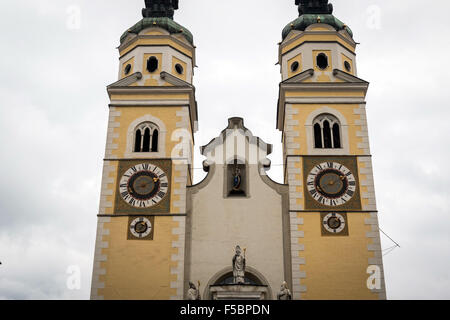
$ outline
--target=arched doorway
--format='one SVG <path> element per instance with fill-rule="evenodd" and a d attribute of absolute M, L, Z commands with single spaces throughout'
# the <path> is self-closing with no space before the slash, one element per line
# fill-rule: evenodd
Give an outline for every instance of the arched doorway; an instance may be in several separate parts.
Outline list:
<path fill-rule="evenodd" d="M 227 267 L 214 275 L 210 280 L 206 286 L 203 299 L 208 300 L 272 300 L 272 292 L 267 280 L 266 280 L 264 276 L 255 269 L 251 267 L 246 267 L 245 280 L 245 284 L 237 285 L 233 284 L 233 272 L 232 267 Z"/>

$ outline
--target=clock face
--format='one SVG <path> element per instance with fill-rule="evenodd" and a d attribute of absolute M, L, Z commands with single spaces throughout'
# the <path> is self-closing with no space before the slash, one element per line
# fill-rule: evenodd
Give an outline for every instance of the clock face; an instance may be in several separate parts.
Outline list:
<path fill-rule="evenodd" d="M 147 163 L 143 163 L 134 166 L 128 169 L 122 177 L 120 181 L 120 185 L 119 189 L 122 199 L 131 206 L 138 208 L 148 208 L 154 206 L 162 201 L 167 194 L 169 185 L 167 175 L 162 169 L 154 165 Z"/>
<path fill-rule="evenodd" d="M 130 227 L 130 231 L 133 236 L 140 239 L 149 236 L 152 230 L 152 225 L 149 219 L 142 217 L 141 218 L 137 218 L 131 222 Z"/>
<path fill-rule="evenodd" d="M 331 213 L 326 215 L 323 219 L 323 225 L 326 230 L 331 233 L 337 234 L 342 232 L 345 228 L 345 223 L 346 225 L 345 219 L 341 214 L 337 213 Z"/>
<path fill-rule="evenodd" d="M 325 162 L 315 166 L 310 172 L 307 178 L 307 188 L 310 194 L 315 200 L 323 205 L 334 207 L 342 205 L 346 203 L 352 199 L 356 191 L 356 180 L 352 172 L 345 166 L 337 162 Z"/>

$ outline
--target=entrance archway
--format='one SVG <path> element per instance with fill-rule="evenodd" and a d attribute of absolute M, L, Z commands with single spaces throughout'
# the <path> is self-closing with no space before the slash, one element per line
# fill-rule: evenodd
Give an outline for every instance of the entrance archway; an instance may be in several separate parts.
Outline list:
<path fill-rule="evenodd" d="M 245 274 L 245 284 L 241 285 L 237 285 L 233 284 L 233 271 L 232 267 L 225 268 L 215 274 L 210 280 L 206 286 L 203 299 L 206 300 L 272 300 L 272 291 L 268 282 L 264 276 L 254 268 L 247 266 Z"/>

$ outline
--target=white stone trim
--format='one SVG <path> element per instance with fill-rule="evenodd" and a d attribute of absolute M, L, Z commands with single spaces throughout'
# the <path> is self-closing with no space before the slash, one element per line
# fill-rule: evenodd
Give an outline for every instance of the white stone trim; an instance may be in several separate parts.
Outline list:
<path fill-rule="evenodd" d="M 128 158 L 141 158 L 158 157 L 162 158 L 166 157 L 166 142 L 167 130 L 164 122 L 158 118 L 150 114 L 147 114 L 135 120 L 129 125 L 127 133 L 127 141 L 125 157 Z M 159 130 L 158 152 L 151 152 L 147 153 L 137 152 L 133 152 L 135 133 L 136 128 L 143 122 L 151 122 L 158 126 Z"/>
<path fill-rule="evenodd" d="M 109 229 L 105 229 L 105 223 L 111 223 L 111 217 L 98 217 L 98 223 L 95 252 L 93 272 L 91 290 L 91 300 L 104 300 L 104 296 L 100 296 L 98 290 L 99 289 L 105 288 L 105 283 L 100 281 L 100 276 L 106 274 L 106 270 L 100 267 L 101 262 L 107 261 L 107 255 L 102 252 L 103 248 L 109 248 L 109 243 L 103 240 L 103 235 L 110 235 Z"/>
<path fill-rule="evenodd" d="M 335 155 L 346 155 L 350 154 L 350 149 L 348 128 L 348 124 L 346 119 L 338 110 L 331 108 L 327 106 L 322 107 L 317 109 L 310 113 L 307 118 L 305 124 L 307 140 L 307 151 L 309 155 L 329 155 L 331 151 Z M 339 120 L 341 129 L 341 140 L 342 148 L 336 149 L 316 149 L 314 141 L 314 132 L 313 121 L 322 114 L 331 114 Z"/>
<path fill-rule="evenodd" d="M 181 117 L 181 119 L 180 121 L 176 123 L 176 127 L 179 128 L 189 128 L 190 124 L 190 118 L 189 120 L 190 115 L 188 110 L 187 108 L 183 108 L 181 111 L 177 111 L 176 114 L 177 117 Z"/>
<path fill-rule="evenodd" d="M 357 126 L 361 126 L 361 130 L 356 133 L 357 137 L 363 138 L 362 139 L 362 143 L 358 143 L 358 147 L 359 149 L 363 149 L 363 154 L 366 155 L 370 155 L 370 148 L 369 139 L 368 128 L 366 112 L 366 108 L 365 104 L 360 104 L 358 108 L 354 109 L 354 110 L 353 114 L 361 116 L 355 122 L 356 127 Z"/>
<path fill-rule="evenodd" d="M 123 106 L 127 107 L 132 106 L 182 106 L 189 105 L 191 101 L 184 99 L 177 99 L 155 100 L 150 100 L 146 99 L 148 100 L 111 100 L 111 105 L 116 106 Z"/>
<path fill-rule="evenodd" d="M 371 157 L 358 157 L 359 178 L 360 182 L 361 190 L 361 199 L 367 199 L 368 203 L 363 205 L 363 210 L 368 211 L 377 211 L 374 183 L 373 176 L 372 161 Z M 367 190 L 363 192 L 361 188 L 366 186 Z M 366 176 L 364 180 L 360 177 L 363 175 Z M 364 167 L 361 165 L 364 164 Z"/>
<path fill-rule="evenodd" d="M 107 139 L 105 153 L 105 158 L 113 159 L 117 159 L 119 157 L 116 155 L 112 155 L 113 151 L 118 149 L 118 144 L 113 143 L 114 139 L 118 139 L 119 137 L 119 133 L 116 133 L 114 129 L 118 128 L 121 126 L 119 121 L 117 121 L 117 118 L 121 116 L 121 112 L 119 111 L 114 107 L 110 107 L 109 112 L 109 118 L 107 135 Z"/>
<path fill-rule="evenodd" d="M 303 206 L 298 200 L 303 198 L 303 192 L 297 191 L 297 187 L 298 188 L 303 186 L 303 181 L 295 176 L 300 175 L 301 177 L 301 168 L 296 168 L 295 164 L 300 162 L 300 158 L 289 157 L 287 161 L 287 177 L 289 188 L 289 199 L 290 203 L 289 210 L 303 210 Z"/>
<path fill-rule="evenodd" d="M 172 254 L 171 258 L 171 262 L 176 262 L 177 266 L 171 269 L 171 275 L 176 275 L 177 279 L 171 282 L 170 287 L 177 290 L 176 295 L 170 297 L 170 300 L 183 300 L 184 296 L 184 272 L 185 250 L 185 239 L 186 221 L 186 217 L 173 217 L 173 222 L 178 222 L 178 226 L 172 229 L 172 234 L 177 239 L 172 241 L 172 248 L 178 248 L 178 254 Z"/>
<path fill-rule="evenodd" d="M 111 173 L 116 173 L 116 168 L 111 161 L 105 161 L 103 166 L 102 183 L 100 198 L 99 214 L 105 214 L 106 208 L 112 208 L 113 205 L 112 202 L 107 200 L 107 197 L 113 195 L 113 189 L 114 177 L 111 176 Z"/>
<path fill-rule="evenodd" d="M 174 166 L 174 173 L 175 179 L 174 177 L 175 183 L 179 184 L 179 188 L 173 188 L 172 191 L 173 195 L 176 195 L 179 199 L 173 202 L 172 207 L 173 205 L 174 212 L 179 213 L 186 213 L 186 192 L 188 168 L 187 164 L 177 163 Z"/>
<path fill-rule="evenodd" d="M 304 244 L 299 243 L 304 237 L 304 232 L 298 230 L 300 225 L 304 224 L 303 218 L 297 218 L 298 212 L 290 212 L 291 245 L 292 270 L 293 292 L 293 297 L 296 301 L 301 299 L 301 293 L 305 293 L 307 289 L 306 286 L 302 285 L 302 279 L 306 278 L 306 272 L 300 270 L 300 266 L 306 264 L 305 258 L 301 257 L 301 253 L 305 250 Z"/>
<path fill-rule="evenodd" d="M 379 228 L 378 215 L 375 211 L 369 214 L 370 218 L 365 219 L 365 224 L 370 226 L 371 231 L 366 233 L 366 238 L 372 239 L 372 243 L 368 244 L 367 250 L 374 253 L 374 257 L 368 259 L 368 266 L 376 265 L 380 268 L 381 276 L 381 289 L 376 290 L 372 290 L 372 292 L 377 293 L 380 300 L 386 300 L 386 292 L 384 272 L 381 243 Z"/>
<path fill-rule="evenodd" d="M 300 135 L 298 128 L 299 124 L 298 120 L 293 120 L 293 115 L 298 114 L 298 109 L 294 108 L 292 104 L 286 104 L 286 111 L 285 122 L 284 126 L 285 126 L 284 130 L 285 140 L 284 147 L 286 151 L 286 155 L 293 155 L 298 154 L 299 149 L 301 147 L 299 143 L 294 143 L 294 139 Z"/>
<path fill-rule="evenodd" d="M 313 97 L 315 98 L 307 97 L 288 97 L 290 98 L 286 98 L 285 102 L 287 103 L 298 104 L 343 104 L 341 103 L 350 104 L 363 104 L 365 101 L 363 97 Z"/>

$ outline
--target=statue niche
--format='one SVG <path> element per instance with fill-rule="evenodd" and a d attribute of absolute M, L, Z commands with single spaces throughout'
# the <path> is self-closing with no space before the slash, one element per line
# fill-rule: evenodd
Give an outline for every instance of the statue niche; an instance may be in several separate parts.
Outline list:
<path fill-rule="evenodd" d="M 234 164 L 228 164 L 226 171 L 226 193 L 227 197 L 246 197 L 248 193 L 247 192 L 247 174 L 246 165 L 238 162 L 238 160 L 234 160 Z"/>

